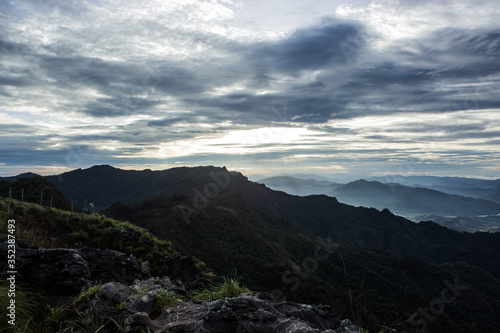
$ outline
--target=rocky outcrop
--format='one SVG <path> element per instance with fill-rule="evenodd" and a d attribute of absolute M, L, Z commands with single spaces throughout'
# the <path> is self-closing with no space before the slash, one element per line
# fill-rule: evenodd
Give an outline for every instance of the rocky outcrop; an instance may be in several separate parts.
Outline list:
<path fill-rule="evenodd" d="M 166 277 L 138 282 L 130 287 L 117 282 L 112 282 L 103 286 L 90 303 L 89 311 L 103 313 L 123 323 L 127 332 L 187 332 L 208 333 L 251 332 L 273 333 L 277 332 L 294 333 L 358 333 L 360 329 L 348 320 L 341 320 L 329 306 L 321 306 L 307 305 L 289 302 L 275 302 L 259 295 L 254 296 L 245 294 L 233 298 L 229 298 L 207 302 L 183 298 L 178 293 L 174 300 L 174 304 L 159 309 L 158 304 L 165 290 L 173 291 L 180 287 L 172 282 Z M 116 308 L 120 303 L 124 310 L 118 313 Z"/>
<path fill-rule="evenodd" d="M 124 284 L 130 284 L 136 279 L 143 279 L 148 277 L 148 273 L 143 269 L 135 256 L 116 251 L 104 249 L 68 249 L 64 248 L 48 249 L 42 249 L 26 243 L 17 241 L 16 246 L 16 262 L 17 278 L 21 281 L 38 287 L 50 294 L 73 294 L 89 284 L 103 283 L 113 281 L 118 281 Z M 0 246 L 0 257 L 5 259 L 7 255 L 7 242 L 2 242 Z M 8 271 L 7 260 L 3 260 L 0 264 L 0 271 Z"/>
<path fill-rule="evenodd" d="M 195 259 L 190 256 L 181 256 L 170 257 L 168 256 L 164 258 L 164 266 L 160 269 L 159 276 L 167 276 L 173 279 L 179 280 L 189 289 L 194 288 L 205 282 L 203 278 L 200 274 L 200 269 L 196 266 Z"/>
<path fill-rule="evenodd" d="M 347 320 L 341 320 L 329 306 L 317 305 L 307 305 L 283 301 L 279 302 L 274 301 L 271 294 L 261 292 L 256 295 L 244 294 L 236 297 L 204 302 L 188 296 L 191 287 L 201 282 L 200 271 L 194 259 L 188 256 L 166 257 L 162 277 L 150 277 L 134 256 L 111 250 L 86 248 L 80 249 L 42 249 L 19 240 L 16 245 L 16 259 L 17 279 L 39 287 L 50 296 L 77 295 L 82 288 L 91 284 L 106 283 L 96 292 L 76 299 L 64 313 L 64 328 L 73 329 L 75 315 L 85 313 L 101 316 L 107 324 L 121 325 L 127 332 L 167 332 L 226 333 L 230 332 L 295 333 L 358 333 L 360 329 Z M 8 242 L 2 242 L 0 246 L 0 256 L 6 259 Z M 8 271 L 7 260 L 0 262 L 0 271 Z"/>

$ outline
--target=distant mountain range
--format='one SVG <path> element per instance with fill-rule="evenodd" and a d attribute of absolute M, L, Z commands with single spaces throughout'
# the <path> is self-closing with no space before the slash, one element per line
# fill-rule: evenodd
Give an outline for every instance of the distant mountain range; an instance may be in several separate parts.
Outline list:
<path fill-rule="evenodd" d="M 341 202 L 356 206 L 373 207 L 379 209 L 387 208 L 394 213 L 418 221 L 424 217 L 460 231 L 468 231 L 483 230 L 488 231 L 500 229 L 500 220 L 495 218 L 500 212 L 500 203 L 492 200 L 480 199 L 476 197 L 453 194 L 450 192 L 483 195 L 487 193 L 491 197 L 500 196 L 499 181 L 451 177 L 392 177 L 376 178 L 382 180 L 400 180 L 406 184 L 411 184 L 415 187 L 393 183 L 382 183 L 378 181 L 368 181 L 363 179 L 344 184 L 308 179 L 300 179 L 292 177 L 276 177 L 266 178 L 258 181 L 274 189 L 297 195 L 323 194 L 335 197 Z M 442 192 L 432 188 L 440 188 L 447 191 Z M 485 221 L 484 216 L 492 217 Z M 478 225 L 473 225 L 475 220 Z M 456 217 L 462 217 L 458 221 Z"/>
<path fill-rule="evenodd" d="M 496 332 L 500 324 L 500 233 L 463 233 L 451 230 L 432 222 L 414 223 L 387 210 L 349 206 L 328 195 L 295 196 L 250 181 L 240 173 L 217 167 L 176 168 L 162 171 L 138 171 L 122 170 L 109 166 L 97 166 L 43 178 L 52 183 L 67 199 L 80 200 L 84 198 L 103 208 L 106 215 L 144 227 L 159 237 L 169 240 L 177 248 L 204 261 L 219 274 L 226 275 L 237 272 L 251 289 L 271 291 L 277 296 L 301 302 L 331 304 L 338 313 L 349 317 L 374 331 L 382 325 L 398 324 L 397 331 L 416 330 L 420 319 L 424 316 L 419 309 L 424 309 L 450 285 L 461 286 L 454 301 L 446 304 L 446 314 L 427 322 L 429 332 L 472 332 Z M 286 184 L 314 184 L 353 194 L 372 190 L 376 200 L 386 200 L 394 192 L 401 198 L 413 195 L 425 197 L 430 190 L 376 182 L 360 181 L 340 186 L 320 180 L 296 182 L 285 178 Z M 460 200 L 447 194 L 432 191 L 434 200 Z M 466 208 L 468 202 L 455 201 Z"/>
<path fill-rule="evenodd" d="M 369 180 L 378 181 L 384 183 L 397 183 L 403 185 L 414 187 L 420 187 L 437 190 L 445 193 L 454 194 L 470 197 L 495 201 L 500 204 L 500 179 L 492 180 L 458 177 L 415 176 L 407 176 L 389 175 L 384 177 L 374 177 L 367 179 Z"/>
<path fill-rule="evenodd" d="M 274 177 L 266 178 L 257 182 L 264 184 L 272 189 L 282 191 L 290 194 L 304 196 L 314 194 L 328 194 L 338 187 L 342 185 L 337 183 L 325 180 L 319 180 L 310 178 L 306 179 L 299 178 L 288 176 L 278 176 Z"/>
<path fill-rule="evenodd" d="M 404 186 L 396 183 L 386 184 L 375 181 L 358 180 L 337 188 L 330 193 L 342 202 L 354 205 L 372 207 L 380 209 L 387 208 L 397 214 L 408 216 L 413 216 L 421 214 L 431 214 L 443 216 L 467 216 L 490 215 L 500 214 L 500 204 L 487 200 L 455 195 L 421 187 L 414 187 Z"/>

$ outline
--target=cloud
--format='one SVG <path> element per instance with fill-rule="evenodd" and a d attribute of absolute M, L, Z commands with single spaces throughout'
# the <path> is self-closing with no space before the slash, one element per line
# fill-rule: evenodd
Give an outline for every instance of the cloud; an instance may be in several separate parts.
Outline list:
<path fill-rule="evenodd" d="M 200 164 L 233 161 L 235 166 L 245 167 L 245 157 L 238 149 L 252 155 L 252 168 L 257 169 L 259 161 L 269 165 L 280 163 L 308 167 L 334 166 L 356 170 L 387 167 L 404 160 L 409 153 L 441 171 L 442 156 L 456 163 L 461 155 L 471 168 L 499 162 L 492 149 L 500 134 L 498 93 L 499 87 L 500 25 L 496 8 L 491 2 L 440 2 L 372 1 L 365 5 L 342 5 L 330 13 L 313 8 L 314 20 L 309 16 L 298 24 L 304 4 L 286 2 L 290 21 L 278 11 L 280 3 L 258 10 L 264 17 L 251 17 L 257 24 L 255 30 L 248 23 L 248 9 L 255 13 L 255 4 L 235 1 L 129 1 L 69 2 L 52 0 L 45 2 L 12 1 L 0 3 L 0 113 L 5 120 L 2 124 L 2 163 L 23 166 L 32 156 L 48 165 L 74 166 L 76 159 L 68 165 L 67 156 L 77 154 L 81 163 L 102 162 L 124 165 L 178 163 Z M 303 128 L 309 133 L 287 142 Z M 228 145 L 223 142 L 229 137 L 241 139 Z M 260 135 L 262 140 L 252 141 L 251 135 Z M 327 6 L 322 2 L 315 2 L 315 7 Z"/>
<path fill-rule="evenodd" d="M 342 51 L 341 45 L 345 42 L 359 33 L 359 28 L 349 24 L 339 24 L 328 20 L 319 26 L 315 27 L 298 30 L 286 39 L 276 42 L 268 42 L 256 45 L 249 56 L 248 62 L 253 63 L 254 69 L 266 72 L 275 72 L 290 75 L 298 75 L 300 71 L 308 70 L 309 71 L 323 69 L 328 66 L 338 66 L 346 63 L 345 55 Z"/>

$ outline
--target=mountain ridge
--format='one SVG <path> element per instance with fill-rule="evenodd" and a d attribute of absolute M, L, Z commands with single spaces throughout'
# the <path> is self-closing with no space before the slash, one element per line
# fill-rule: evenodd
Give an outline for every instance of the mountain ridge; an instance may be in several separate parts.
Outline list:
<path fill-rule="evenodd" d="M 123 203 L 108 206 L 106 214 L 131 221 L 158 236 L 168 236 L 177 247 L 182 247 L 224 273 L 231 272 L 235 267 L 257 286 L 280 290 L 288 296 L 306 301 L 315 300 L 332 304 L 336 310 L 347 312 L 344 304 L 350 304 L 360 320 L 373 329 L 385 322 L 405 322 L 443 290 L 443 281 L 457 279 L 469 288 L 457 302 L 447 307 L 447 315 L 433 323 L 435 332 L 467 332 L 459 327 L 467 323 L 466 317 L 476 324 L 481 325 L 477 310 L 470 306 L 470 299 L 479 299 L 489 305 L 488 318 L 496 318 L 495 295 L 500 295 L 499 235 L 482 233 L 469 234 L 452 231 L 431 222 L 414 223 L 387 211 L 346 205 L 327 195 L 293 196 L 250 181 L 243 174 L 218 167 L 179 168 L 161 171 L 123 171 L 106 165 L 51 177 L 55 186 L 63 184 L 62 192 L 86 194 Z M 350 296 L 361 299 L 362 294 L 364 302 L 349 303 Z M 498 324 L 492 319 L 480 327 L 491 327 Z M 77 192 L 67 191 L 77 187 Z M 125 199 L 135 202 L 125 204 Z M 346 284 L 352 288 L 347 293 Z"/>

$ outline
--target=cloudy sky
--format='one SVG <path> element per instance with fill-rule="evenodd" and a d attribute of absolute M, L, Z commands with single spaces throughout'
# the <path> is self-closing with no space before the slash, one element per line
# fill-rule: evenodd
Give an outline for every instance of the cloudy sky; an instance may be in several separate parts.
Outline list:
<path fill-rule="evenodd" d="M 313 0 L 196 0 L 120 1 L 88 0 L 0 1 L 0 177 L 27 171 L 49 174 L 106 163 L 125 169 L 162 169 L 184 165 L 210 165 L 225 166 L 256 178 L 262 175 L 285 173 L 313 173 L 332 176 L 349 175 L 419 174 L 500 177 L 500 8 L 497 1 Z"/>

